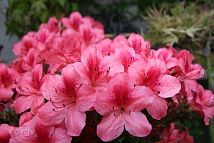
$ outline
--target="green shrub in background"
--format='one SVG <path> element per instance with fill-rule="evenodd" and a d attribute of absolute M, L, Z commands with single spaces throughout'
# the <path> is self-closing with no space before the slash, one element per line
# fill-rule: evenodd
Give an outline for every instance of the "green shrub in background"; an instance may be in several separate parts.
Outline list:
<path fill-rule="evenodd" d="M 204 47 L 204 43 L 206 42 L 208 33 L 209 33 L 213 30 L 214 26 L 214 10 L 208 10 L 202 9 L 194 4 L 189 5 L 191 6 L 186 6 L 186 8 L 184 4 L 179 3 L 170 9 L 164 9 L 163 7 L 159 10 L 155 8 L 150 9 L 147 13 L 148 16 L 145 18 L 149 23 L 149 31 L 146 36 L 149 39 L 153 42 L 158 45 L 166 45 L 164 44 L 169 43 L 173 44 L 176 43 L 183 46 L 183 47 L 186 46 L 186 48 L 200 48 Z"/>
<path fill-rule="evenodd" d="M 53 16 L 59 18 L 63 16 L 69 16 L 70 12 L 78 10 L 84 15 L 89 15 L 97 19 L 104 24 L 106 28 L 105 31 L 108 33 L 112 33 L 117 34 L 123 32 L 137 32 L 136 27 L 132 25 L 133 20 L 139 19 L 139 12 L 137 8 L 141 1 L 123 0 L 106 0 L 102 1 L 96 0 L 71 0 L 73 1 L 67 0 L 32 0 L 34 1 L 28 0 L 8 0 L 8 7 L 6 13 L 6 20 L 7 34 L 12 35 L 16 35 L 19 37 L 21 37 L 28 32 L 33 30 L 37 30 L 39 25 L 42 23 L 47 22 L 48 19 Z M 132 13 L 132 7 L 136 7 L 136 12 Z"/>
<path fill-rule="evenodd" d="M 59 18 L 60 17 L 64 15 L 68 15 L 71 11 L 76 10 L 78 5 L 74 2 L 70 2 L 66 0 L 56 0 L 52 1 L 48 0 L 8 0 L 8 7 L 6 13 L 6 20 L 7 34 L 11 35 L 14 34 L 18 36 L 19 37 L 21 37 L 28 32 L 33 30 L 37 30 L 38 26 L 42 23 L 47 22 L 48 18 L 55 16 Z"/>

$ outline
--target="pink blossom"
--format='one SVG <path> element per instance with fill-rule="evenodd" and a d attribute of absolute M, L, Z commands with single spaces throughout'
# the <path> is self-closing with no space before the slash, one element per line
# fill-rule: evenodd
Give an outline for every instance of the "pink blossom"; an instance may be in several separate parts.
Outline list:
<path fill-rule="evenodd" d="M 121 63 L 117 60 L 115 56 L 109 56 L 103 57 L 103 56 L 100 50 L 98 50 L 98 48 L 92 46 L 82 52 L 81 58 L 81 62 L 77 62 L 72 65 L 74 65 L 76 70 L 83 79 L 89 83 L 90 83 L 91 86 L 96 87 L 103 85 L 104 85 L 109 81 L 110 77 L 117 73 L 125 71 Z"/>
<path fill-rule="evenodd" d="M 71 14 L 69 18 L 62 18 L 61 20 L 64 25 L 68 28 L 73 29 L 77 31 L 79 30 L 79 27 L 81 23 L 82 19 L 82 17 L 80 13 L 78 12 L 75 12 L 71 13 Z"/>
<path fill-rule="evenodd" d="M 182 73 L 179 74 L 181 75 L 179 75 L 181 79 L 197 79 L 201 78 L 204 74 L 204 71 L 202 67 L 198 64 L 192 64 L 192 62 L 194 58 L 194 56 L 193 55 L 188 52 L 190 51 L 185 50 L 181 50 L 181 51 L 177 53 L 175 57 L 178 59 L 178 65 L 181 69 Z"/>
<path fill-rule="evenodd" d="M 177 65 L 178 67 L 178 60 L 174 57 L 174 53 L 173 51 L 174 49 L 170 46 L 166 47 L 168 48 L 161 48 L 156 51 L 155 54 L 157 58 L 165 62 L 167 67 L 167 69 L 171 70 L 172 73 L 174 71 L 172 71 Z"/>
<path fill-rule="evenodd" d="M 15 88 L 15 79 L 16 77 L 17 79 L 18 75 L 14 70 L 9 68 L 4 64 L 0 63 L 0 101 L 4 100 L 8 100 L 9 99 L 13 96 L 14 92 L 13 93 L 13 88 Z"/>
<path fill-rule="evenodd" d="M 18 82 L 17 89 L 16 89 L 19 95 L 17 97 L 14 102 L 12 106 L 15 110 L 17 113 L 21 113 L 27 110 L 27 109 L 31 109 L 32 112 L 34 112 L 42 105 L 44 101 L 44 97 L 41 95 L 40 88 L 42 84 L 43 70 L 43 69 L 42 65 L 36 65 L 32 71 L 33 72 L 26 73 L 22 76 L 21 77 Z"/>
<path fill-rule="evenodd" d="M 129 68 L 128 72 L 130 76 L 131 77 L 135 80 L 136 84 L 136 85 L 140 85 L 148 87 L 153 91 L 153 93 L 151 97 L 153 98 L 153 103 L 148 106 L 147 109 L 150 114 L 153 118 L 158 120 L 166 116 L 167 112 L 167 103 L 165 99 L 163 98 L 170 98 L 174 96 L 180 91 L 181 87 L 180 83 L 178 79 L 172 76 L 166 74 L 166 66 L 164 62 L 160 60 L 156 59 L 151 59 L 146 63 L 138 61 L 133 63 Z"/>
<path fill-rule="evenodd" d="M 128 40 L 130 47 L 132 47 L 135 51 L 135 53 L 141 55 L 141 57 L 145 60 L 147 60 L 149 58 L 150 54 L 150 50 L 151 46 L 150 42 L 143 39 L 144 38 L 137 34 L 131 34 L 128 39 Z"/>
<path fill-rule="evenodd" d="M 189 135 L 188 131 L 180 131 L 177 129 L 176 128 L 174 123 L 171 123 L 169 128 L 164 129 L 161 134 L 161 136 L 162 140 L 158 142 L 155 143 L 179 143 L 177 142 L 182 143 L 193 143 L 193 138 Z"/>
<path fill-rule="evenodd" d="M 152 93 L 150 89 L 146 87 L 142 86 L 134 86 L 134 84 L 131 84 L 128 75 L 124 73 L 120 73 L 113 77 L 109 83 L 108 87 L 105 91 L 98 94 L 98 98 L 94 107 L 97 112 L 104 116 L 102 120 L 97 127 L 97 135 L 104 141 L 110 141 L 115 139 L 121 135 L 125 128 L 130 134 L 134 136 L 141 137 L 147 136 L 150 132 L 152 128 L 145 115 L 139 111 L 143 110 L 152 100 L 151 99 Z"/>
<path fill-rule="evenodd" d="M 85 112 L 89 110 L 94 104 L 95 100 L 95 96 L 94 91 L 89 85 L 82 83 L 81 78 L 76 71 L 73 66 L 74 65 L 68 65 L 62 70 L 62 74 L 61 76 L 57 75 L 49 75 L 45 80 L 41 90 L 44 97 L 49 101 L 39 110 L 38 114 L 39 118 L 43 121 L 44 124 L 49 125 L 55 125 L 64 122 L 67 130 L 67 133 L 72 136 L 79 136 L 81 132 L 85 125 L 86 116 Z"/>
<path fill-rule="evenodd" d="M 207 90 L 206 90 L 200 85 L 199 84 L 197 90 L 196 95 L 196 100 L 189 104 L 194 108 L 192 109 L 196 109 L 200 111 L 198 112 L 202 112 L 204 116 L 204 121 L 206 125 L 209 125 L 209 120 L 213 118 L 214 116 L 214 96 L 212 92 L 213 91 Z"/>

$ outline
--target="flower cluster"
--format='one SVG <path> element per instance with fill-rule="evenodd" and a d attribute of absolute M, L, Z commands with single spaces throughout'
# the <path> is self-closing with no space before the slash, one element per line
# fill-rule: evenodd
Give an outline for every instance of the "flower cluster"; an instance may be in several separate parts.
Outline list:
<path fill-rule="evenodd" d="M 84 128 L 91 135 L 87 120 L 92 120 L 96 134 L 102 141 L 111 141 L 118 138 L 125 130 L 131 135 L 137 137 L 145 137 L 151 134 L 154 127 L 152 123 L 153 120 L 161 120 L 167 117 L 172 104 L 175 110 L 181 104 L 188 104 L 188 110 L 193 111 L 204 117 L 204 121 L 208 125 L 210 119 L 214 117 L 214 96 L 212 92 L 204 88 L 195 81 L 204 75 L 204 69 L 198 64 L 193 64 L 193 55 L 186 50 L 182 50 L 178 52 L 170 45 L 157 50 L 151 49 L 151 44 L 138 34 L 131 34 L 128 38 L 122 35 L 120 35 L 112 39 L 105 38 L 104 31 L 102 24 L 94 20 L 90 17 L 83 17 L 77 12 L 73 12 L 68 19 L 64 17 L 59 20 L 52 18 L 46 24 L 42 24 L 37 32 L 30 32 L 24 36 L 22 40 L 15 45 L 13 50 L 17 58 L 9 65 L 0 64 L 0 103 L 9 106 L 14 109 L 20 117 L 18 126 L 12 126 L 5 124 L 0 124 L 0 141 L 4 143 L 70 143 L 72 139 L 83 135 Z M 161 129 L 162 134 L 159 138 L 158 143 L 173 142 L 192 143 L 193 139 L 188 133 L 188 131 L 181 131 L 172 123 L 168 127 Z"/>

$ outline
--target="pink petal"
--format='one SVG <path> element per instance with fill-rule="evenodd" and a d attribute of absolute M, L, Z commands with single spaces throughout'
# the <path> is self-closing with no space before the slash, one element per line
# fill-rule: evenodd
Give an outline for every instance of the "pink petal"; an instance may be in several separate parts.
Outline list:
<path fill-rule="evenodd" d="M 61 77 L 62 76 L 56 75 L 49 75 L 47 76 L 46 76 L 43 84 L 41 88 L 42 95 L 48 100 L 56 101 L 58 102 L 62 101 L 66 101 L 67 99 L 67 97 L 62 95 L 59 95 L 59 93 L 55 91 L 58 89 L 62 89 L 65 86 L 63 81 Z"/>
<path fill-rule="evenodd" d="M 166 100 L 158 96 L 154 95 L 153 96 L 153 103 L 149 104 L 147 108 L 146 108 L 149 113 L 154 119 L 159 120 L 164 117 L 166 116 L 167 112 L 167 107 L 168 109 L 167 102 L 165 101 Z"/>
<path fill-rule="evenodd" d="M 153 97 L 153 93 L 150 88 L 142 86 L 136 86 L 131 94 L 132 94 L 131 101 L 132 99 L 130 106 L 129 105 L 129 110 L 133 111 L 137 112 L 135 111 L 140 111 L 144 109 L 146 107 L 151 103 L 152 103 L 153 100 L 152 95 Z"/>
<path fill-rule="evenodd" d="M 145 66 L 146 70 L 146 73 L 149 74 L 164 74 L 166 71 L 166 65 L 164 61 L 157 59 L 150 59 L 148 62 L 146 68 Z"/>
<path fill-rule="evenodd" d="M 40 85 L 40 81 L 43 75 L 42 76 L 43 72 L 43 68 L 41 64 L 40 65 L 36 65 L 33 70 L 32 73 L 32 77 L 34 85 L 38 87 L 38 89 Z"/>
<path fill-rule="evenodd" d="M 143 37 L 137 34 L 131 34 L 128 39 L 128 41 L 130 45 L 130 46 L 134 48 L 136 53 L 138 53 L 142 52 L 143 54 L 147 54 L 149 52 L 151 45 L 149 42 L 144 40 Z"/>
<path fill-rule="evenodd" d="M 124 129 L 124 120 L 122 116 L 122 115 L 119 114 L 119 115 L 110 114 L 109 116 L 103 117 L 102 121 L 98 124 L 97 129 L 97 134 L 99 138 L 103 141 L 108 142 L 106 141 L 111 141 L 115 139 L 121 135 Z"/>
<path fill-rule="evenodd" d="M 198 86 L 197 81 L 193 80 L 184 80 L 184 83 L 183 81 L 185 88 L 187 99 L 188 101 L 192 101 L 194 96 L 194 93 L 197 92 L 198 88 Z"/>
<path fill-rule="evenodd" d="M 19 121 L 19 126 L 21 126 L 25 123 L 29 121 L 33 118 L 33 114 L 30 112 L 25 112 L 27 113 L 23 113 L 20 118 Z"/>
<path fill-rule="evenodd" d="M 124 71 L 127 71 L 128 69 L 128 68 L 133 61 L 134 63 L 135 53 L 134 49 L 127 46 L 123 46 L 123 47 L 118 48 L 115 50 L 115 54 L 117 58 L 121 61 L 121 63 L 124 67 Z"/>
<path fill-rule="evenodd" d="M 109 71 L 108 75 L 111 76 L 112 76 L 118 73 L 123 72 L 124 72 L 124 67 L 118 59 L 118 57 L 117 59 L 114 55 L 112 56 L 108 56 L 104 57 L 102 61 L 102 65 L 104 70 L 106 71 L 110 70 Z"/>
<path fill-rule="evenodd" d="M 81 61 L 84 66 L 84 67 L 91 68 L 91 67 L 96 68 L 100 65 L 100 62 L 103 57 L 101 52 L 95 47 L 90 47 L 86 49 L 82 52 L 81 59 Z"/>
<path fill-rule="evenodd" d="M 190 70 L 187 74 L 186 72 L 186 76 L 190 79 L 198 79 L 204 76 L 204 69 L 200 66 L 202 65 L 196 64 L 195 64 L 191 66 L 191 72 Z"/>
<path fill-rule="evenodd" d="M 10 99 L 12 97 L 13 93 L 12 89 L 0 88 L 0 101 L 3 99 Z"/>
<path fill-rule="evenodd" d="M 142 79 L 144 79 L 145 75 L 146 77 L 145 73 L 145 69 L 146 65 L 143 61 L 137 61 L 133 63 L 129 66 L 128 71 L 129 76 L 134 80 L 137 85 L 140 84 Z"/>
<path fill-rule="evenodd" d="M 209 119 L 210 121 L 213 117 L 214 119 L 214 106 L 213 106 L 211 107 L 210 107 L 203 109 L 204 115 L 205 116 L 204 119 L 205 125 L 209 125 Z"/>
<path fill-rule="evenodd" d="M 96 100 L 94 106 L 95 110 L 100 114 L 104 116 L 109 114 L 110 112 L 111 114 L 112 108 L 113 110 L 112 106 L 109 101 L 110 101 L 110 97 L 107 91 L 106 90 L 108 89 L 104 89 L 101 91 L 97 92 L 97 95 Z"/>
<path fill-rule="evenodd" d="M 70 88 L 68 87 L 75 87 L 77 88 L 81 83 L 81 78 L 77 72 L 76 71 L 73 65 L 70 64 L 68 65 L 64 68 L 63 67 L 62 73 L 62 77 L 64 82 L 66 86 L 66 87 Z"/>
<path fill-rule="evenodd" d="M 67 116 L 68 109 L 66 108 L 56 108 L 50 101 L 48 102 L 39 109 L 38 114 L 37 114 L 40 120 L 46 125 L 53 125 L 62 123 L 62 122 L 65 118 L 66 114 Z"/>
<path fill-rule="evenodd" d="M 65 129 L 59 128 L 55 128 L 54 132 L 51 137 L 51 142 L 54 143 L 71 143 L 72 139 L 72 137 L 68 135 L 67 136 L 67 131 Z"/>
<path fill-rule="evenodd" d="M 32 84 L 32 79 L 31 75 L 32 77 L 31 73 L 27 73 L 23 75 L 18 82 L 18 85 L 16 89 L 19 94 L 26 95 L 36 95 L 40 94 L 38 90 L 40 88 L 35 87 L 33 83 Z"/>
<path fill-rule="evenodd" d="M 151 133 L 152 128 L 151 124 L 148 121 L 145 115 L 140 112 L 130 112 L 132 113 L 127 113 L 125 116 L 125 129 L 132 135 L 138 137 L 144 137 Z"/>
<path fill-rule="evenodd" d="M 65 124 L 67 129 L 67 133 L 72 136 L 79 136 L 86 123 L 85 124 L 86 120 L 86 114 L 83 112 L 77 111 L 79 110 L 75 107 L 77 106 L 71 106 L 69 109 L 67 115 L 66 113 Z"/>
<path fill-rule="evenodd" d="M 28 109 L 34 110 L 35 109 L 41 105 L 42 105 L 43 101 L 44 103 L 44 99 L 43 97 L 38 95 L 36 96 L 37 95 L 33 95 L 31 96 L 21 96 L 16 99 L 12 105 L 12 106 L 15 110 L 17 113 L 21 113 L 27 110 Z"/>
<path fill-rule="evenodd" d="M 82 79 L 84 79 L 85 82 L 90 83 L 90 80 L 87 75 L 87 70 L 85 66 L 84 68 L 84 65 L 80 62 L 76 62 L 72 64 L 75 68 L 75 69 L 79 75 L 80 75 Z"/>
<path fill-rule="evenodd" d="M 181 85 L 178 79 L 169 75 L 166 75 L 162 76 L 159 80 L 159 82 L 156 89 L 160 92 L 158 95 L 163 98 L 167 98 L 175 96 L 180 90 L 181 89 Z"/>
<path fill-rule="evenodd" d="M 87 85 L 82 85 L 80 89 L 79 88 L 78 93 L 77 102 L 76 102 L 78 110 L 83 112 L 87 111 L 94 105 L 96 98 L 95 90 L 91 87 Z"/>

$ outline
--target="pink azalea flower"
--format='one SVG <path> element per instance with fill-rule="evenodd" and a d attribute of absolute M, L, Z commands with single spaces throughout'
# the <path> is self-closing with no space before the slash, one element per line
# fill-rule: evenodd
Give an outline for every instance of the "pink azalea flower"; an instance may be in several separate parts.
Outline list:
<path fill-rule="evenodd" d="M 42 65 L 36 65 L 32 71 L 33 72 L 26 73 L 22 76 L 21 77 L 18 82 L 17 89 L 16 89 L 19 95 L 18 96 L 15 100 L 12 106 L 15 110 L 17 113 L 21 113 L 29 109 L 31 109 L 32 112 L 34 112 L 42 105 L 44 101 L 44 97 L 41 95 L 40 88 L 42 84 L 43 70 L 43 69 Z"/>
<path fill-rule="evenodd" d="M 115 55 L 124 67 L 124 71 L 127 72 L 128 68 L 131 64 L 131 63 L 135 61 L 135 52 L 133 48 L 126 46 L 120 48 L 119 46 L 115 51 Z"/>
<path fill-rule="evenodd" d="M 82 17 L 80 13 L 78 12 L 73 12 L 70 16 L 70 18 L 62 18 L 61 20 L 63 24 L 64 24 L 66 28 L 71 29 L 75 31 L 80 33 L 84 40 L 86 44 L 87 45 L 98 42 L 99 41 L 104 38 L 104 29 L 101 23 L 97 22 L 91 18 L 89 17 Z"/>
<path fill-rule="evenodd" d="M 148 58 L 150 54 L 150 49 L 151 45 L 149 41 L 145 41 L 142 36 L 141 36 L 137 34 L 131 34 L 128 39 L 128 40 L 130 47 L 132 47 L 135 51 L 136 54 L 140 54 L 144 60 L 148 59 Z"/>
<path fill-rule="evenodd" d="M 67 130 L 67 133 L 72 136 L 76 136 L 80 135 L 81 132 L 85 125 L 86 117 L 86 116 L 85 112 L 89 110 L 94 104 L 96 96 L 95 97 L 94 90 L 87 84 L 82 83 L 81 78 L 76 71 L 73 66 L 74 65 L 67 65 L 62 71 L 62 75 L 49 75 L 45 80 L 41 90 L 44 97 L 49 101 L 38 111 L 38 115 L 41 120 L 42 120 L 44 124 L 48 125 L 52 125 L 59 124 L 63 122 L 64 122 Z"/>
<path fill-rule="evenodd" d="M 140 85 L 148 87 L 153 91 L 153 93 L 151 97 L 153 98 L 153 103 L 148 106 L 147 109 L 149 113 L 153 118 L 158 120 L 166 116 L 167 112 L 167 103 L 165 99 L 166 98 L 170 98 L 174 96 L 180 91 L 181 87 L 181 85 L 178 79 L 172 76 L 166 74 L 166 66 L 164 62 L 160 60 L 156 59 L 151 59 L 147 62 L 149 63 L 138 62 L 134 62 L 129 68 L 128 72 L 130 76 L 131 77 L 135 80 L 136 84 L 136 85 Z"/>
<path fill-rule="evenodd" d="M 41 24 L 39 28 L 40 29 L 46 29 L 50 32 L 57 33 L 61 30 L 60 27 L 60 25 L 58 24 L 60 24 L 58 20 L 54 17 L 52 17 L 47 21 L 49 22 L 45 24 Z"/>
<path fill-rule="evenodd" d="M 150 132 L 152 128 L 145 115 L 139 111 L 144 109 L 151 101 L 152 92 L 149 88 L 142 86 L 134 86 L 134 84 L 131 84 L 129 77 L 126 73 L 120 73 L 111 79 L 108 88 L 104 91 L 99 93 L 97 98 L 98 98 L 94 107 L 96 111 L 100 114 L 104 116 L 102 120 L 97 127 L 97 135 L 104 141 L 110 141 L 115 139 L 121 135 L 125 128 L 130 134 L 134 136 L 141 137 L 147 136 Z"/>
<path fill-rule="evenodd" d="M 204 71 L 202 67 L 198 64 L 192 64 L 192 62 L 194 58 L 194 56 L 193 55 L 188 52 L 190 51 L 185 50 L 181 50 L 181 51 L 177 53 L 176 57 L 178 60 L 178 64 L 182 71 L 182 73 L 180 73 L 180 78 L 183 79 L 198 79 L 202 77 L 203 77 L 204 73 Z"/>
<path fill-rule="evenodd" d="M 172 47 L 168 47 L 166 48 L 162 48 L 158 49 L 155 53 L 157 58 L 165 62 L 167 67 L 167 69 L 171 70 L 173 68 L 177 66 L 178 66 L 178 60 L 174 57 L 174 53 Z"/>
<path fill-rule="evenodd" d="M 169 128 L 164 129 L 161 134 L 161 136 L 162 140 L 158 142 L 155 143 L 179 143 L 177 142 L 182 143 L 193 143 L 193 138 L 189 135 L 188 131 L 182 131 L 182 132 L 175 128 L 175 124 L 173 123 L 171 123 Z"/>
<path fill-rule="evenodd" d="M 35 38 L 35 36 L 36 32 L 30 32 L 21 39 L 23 40 L 19 42 L 14 45 L 13 50 L 14 54 L 18 56 L 23 56 L 27 54 L 30 49 L 34 48 Z"/>
<path fill-rule="evenodd" d="M 100 86 L 104 84 L 105 85 L 110 78 L 110 76 L 112 76 L 117 73 L 125 71 L 124 70 L 124 68 L 116 58 L 115 56 L 109 56 L 103 57 L 103 56 L 100 50 L 97 49 L 99 48 L 93 47 L 89 47 L 89 48 L 83 51 L 81 57 L 81 62 L 77 62 L 72 65 L 74 65 L 76 70 L 83 79 L 87 81 L 88 84 L 89 82 L 91 86 L 96 87 Z"/>
<path fill-rule="evenodd" d="M 69 18 L 62 18 L 61 20 L 64 25 L 68 28 L 73 29 L 77 31 L 79 30 L 79 27 L 81 23 L 82 19 L 82 17 L 80 13 L 78 12 L 75 12 L 71 13 L 71 14 Z"/>
<path fill-rule="evenodd" d="M 64 67 L 68 64 L 74 63 L 75 62 L 80 61 L 81 51 L 81 50 L 85 48 L 85 45 L 83 40 L 81 36 L 73 31 L 69 29 L 64 31 L 60 37 L 54 38 L 52 45 L 52 49 L 48 50 L 47 50 L 44 52 L 42 52 L 41 56 L 46 60 L 44 61 L 50 65 L 49 67 L 52 71 L 55 67 L 58 71 L 61 71 L 63 67 Z"/>
<path fill-rule="evenodd" d="M 200 110 L 203 112 L 204 116 L 204 120 L 206 125 L 209 125 L 209 120 L 213 118 L 214 116 L 214 93 L 213 95 L 212 91 L 208 90 L 206 90 L 200 85 L 198 85 L 198 89 L 196 97 L 196 101 L 195 101 L 198 105 Z"/>
<path fill-rule="evenodd" d="M 13 95 L 14 93 L 12 89 L 15 87 L 15 80 L 17 77 L 18 76 L 14 70 L 9 68 L 4 64 L 0 63 L 0 101 L 5 100 L 6 100 L 10 99 Z"/>
<path fill-rule="evenodd" d="M 105 39 L 103 40 L 102 40 L 99 42 L 97 44 L 98 49 L 101 51 L 103 56 L 109 56 L 114 53 L 114 51 L 111 47 L 112 41 L 111 39 Z"/>
<path fill-rule="evenodd" d="M 33 119 L 27 122 L 22 126 L 17 128 L 11 132 L 11 136 L 10 143 L 70 143 L 72 139 L 69 135 L 67 135 L 66 131 L 64 128 L 51 126 L 46 126 L 38 120 L 36 116 Z"/>

